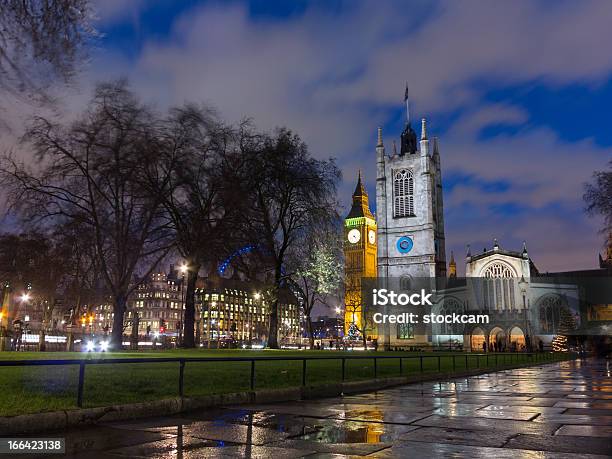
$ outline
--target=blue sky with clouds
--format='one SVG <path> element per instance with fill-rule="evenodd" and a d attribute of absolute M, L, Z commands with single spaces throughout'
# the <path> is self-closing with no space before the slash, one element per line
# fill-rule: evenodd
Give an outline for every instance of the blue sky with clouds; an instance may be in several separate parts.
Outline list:
<path fill-rule="evenodd" d="M 97 25 L 102 34 L 76 88 L 66 96 L 68 110 L 88 98 L 94 81 L 125 76 L 142 96 L 162 107 L 191 100 L 213 104 L 228 122 L 250 116 L 264 130 L 285 124 L 300 133 L 316 157 L 336 157 L 344 175 L 339 197 L 347 207 L 358 169 L 363 169 L 373 203 L 375 164 L 374 146 L 377 126 L 382 126 L 388 152 L 403 127 L 404 82 L 409 81 L 413 119 L 428 118 L 428 134 L 439 136 L 443 169 L 447 246 L 460 260 L 468 243 L 479 250 L 498 238 L 502 247 L 518 250 L 526 239 L 531 256 L 542 271 L 593 267 L 603 243 L 598 220 L 585 217 L 581 198 L 583 183 L 612 158 L 611 101 L 612 97 L 612 1 L 515 1 L 511 2 L 459 1 L 244 1 L 99 0 Z"/>

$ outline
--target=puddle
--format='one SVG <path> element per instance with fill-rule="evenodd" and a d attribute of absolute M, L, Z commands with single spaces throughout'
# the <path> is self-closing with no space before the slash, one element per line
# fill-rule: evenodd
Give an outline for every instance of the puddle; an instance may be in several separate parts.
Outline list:
<path fill-rule="evenodd" d="M 344 422 L 340 424 L 317 425 L 311 426 L 315 431 L 298 437 L 298 439 L 322 443 L 334 444 L 339 443 L 376 443 L 392 441 L 393 437 L 390 433 L 386 432 L 384 427 L 380 424 L 370 424 L 360 423 Z"/>

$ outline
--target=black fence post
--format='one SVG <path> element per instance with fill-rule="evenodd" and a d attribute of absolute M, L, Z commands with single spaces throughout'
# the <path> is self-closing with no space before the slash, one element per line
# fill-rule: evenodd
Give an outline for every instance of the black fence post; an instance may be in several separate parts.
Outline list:
<path fill-rule="evenodd" d="M 378 358 L 374 357 L 374 377 L 376 380 L 377 376 L 377 359 Z"/>
<path fill-rule="evenodd" d="M 306 359 L 303 359 L 302 362 L 302 386 L 306 386 L 306 373 L 307 369 L 306 364 Z"/>
<path fill-rule="evenodd" d="M 498 354 L 495 354 L 495 365 L 497 368 L 498 364 Z"/>
<path fill-rule="evenodd" d="M 182 397 L 184 396 L 184 374 L 185 362 L 184 360 L 180 360 L 179 365 L 179 396 Z"/>
<path fill-rule="evenodd" d="M 345 379 L 345 365 L 346 359 L 344 358 L 342 358 L 342 380 L 344 383 Z"/>
<path fill-rule="evenodd" d="M 452 357 L 452 361 L 453 373 L 456 369 L 456 357 L 453 353 Z"/>
<path fill-rule="evenodd" d="M 423 356 L 420 356 L 420 372 L 423 373 Z"/>
<path fill-rule="evenodd" d="M 251 364 L 250 381 L 250 389 L 253 390 L 254 390 L 255 384 L 255 359 L 251 360 Z"/>
<path fill-rule="evenodd" d="M 441 370 L 441 356 L 438 355 L 438 371 L 440 374 Z"/>
<path fill-rule="evenodd" d="M 84 386 L 85 368 L 85 362 L 81 361 L 79 365 L 79 378 L 78 385 L 77 402 L 77 406 L 82 409 L 83 403 L 83 390 Z"/>
<path fill-rule="evenodd" d="M 403 372 L 403 360 L 400 356 L 399 361 L 399 368 L 400 376 L 402 376 Z"/>
<path fill-rule="evenodd" d="M 488 369 L 489 365 L 489 355 L 487 352 L 486 357 L 486 366 Z"/>
<path fill-rule="evenodd" d="M 477 368 L 480 368 L 479 363 L 479 354 L 476 355 L 477 359 Z"/>
<path fill-rule="evenodd" d="M 465 357 L 465 367 L 467 371 L 468 369 L 468 355 L 466 352 Z"/>

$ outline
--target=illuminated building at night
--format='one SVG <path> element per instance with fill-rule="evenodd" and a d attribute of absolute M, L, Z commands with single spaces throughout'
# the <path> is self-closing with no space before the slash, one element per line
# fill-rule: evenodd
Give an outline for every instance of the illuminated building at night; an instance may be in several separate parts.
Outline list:
<path fill-rule="evenodd" d="M 196 292 L 197 303 L 200 310 L 201 320 L 197 320 L 198 335 L 203 346 L 226 346 L 259 345 L 266 342 L 269 330 L 270 303 L 265 284 L 243 281 L 237 278 L 227 279 L 215 274 L 201 280 L 200 285 Z M 281 344 L 295 343 L 299 339 L 301 327 L 300 309 L 296 298 L 288 289 L 281 289 L 279 293 L 279 340 Z"/>
<path fill-rule="evenodd" d="M 347 335 L 352 324 L 356 324 L 358 329 L 362 329 L 365 323 L 362 319 L 362 309 L 361 282 L 362 278 L 374 278 L 377 274 L 377 224 L 369 208 L 368 195 L 362 183 L 361 173 L 359 173 L 357 185 L 352 197 L 352 207 L 344 222 L 344 237 L 345 279 L 345 306 L 344 331 Z"/>

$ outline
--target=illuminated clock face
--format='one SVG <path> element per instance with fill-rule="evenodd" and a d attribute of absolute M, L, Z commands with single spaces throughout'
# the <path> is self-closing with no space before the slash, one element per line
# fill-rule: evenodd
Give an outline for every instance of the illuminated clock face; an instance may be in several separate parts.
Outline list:
<path fill-rule="evenodd" d="M 376 233 L 374 230 L 370 229 L 368 233 L 368 239 L 370 244 L 374 244 L 376 240 Z"/>
<path fill-rule="evenodd" d="M 405 254 L 409 253 L 412 249 L 414 244 L 412 238 L 407 236 L 403 236 L 398 239 L 396 245 L 397 249 L 400 253 Z"/>
<path fill-rule="evenodd" d="M 359 242 L 360 238 L 360 231 L 357 229 L 353 229 L 349 231 L 348 236 L 348 241 L 353 244 Z"/>

